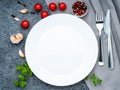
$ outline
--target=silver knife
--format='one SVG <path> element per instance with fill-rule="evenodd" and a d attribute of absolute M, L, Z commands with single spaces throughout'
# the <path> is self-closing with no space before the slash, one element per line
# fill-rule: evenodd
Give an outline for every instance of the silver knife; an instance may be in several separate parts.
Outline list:
<path fill-rule="evenodd" d="M 108 8 L 107 12 L 104 24 L 104 31 L 108 37 L 108 66 L 110 69 L 114 69 L 114 65 L 113 54 L 112 46 L 111 37 L 111 32 L 110 19 L 110 10 Z"/>

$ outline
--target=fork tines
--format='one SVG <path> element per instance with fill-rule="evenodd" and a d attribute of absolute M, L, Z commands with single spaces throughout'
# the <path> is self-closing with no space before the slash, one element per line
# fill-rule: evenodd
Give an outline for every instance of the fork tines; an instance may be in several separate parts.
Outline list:
<path fill-rule="evenodd" d="M 96 14 L 96 23 L 103 23 L 103 13 L 101 12 L 97 13 Z"/>

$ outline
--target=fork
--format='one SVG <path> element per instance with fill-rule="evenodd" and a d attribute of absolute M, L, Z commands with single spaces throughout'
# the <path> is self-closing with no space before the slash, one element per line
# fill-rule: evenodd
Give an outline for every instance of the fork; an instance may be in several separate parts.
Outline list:
<path fill-rule="evenodd" d="M 101 34 L 103 27 L 103 12 L 100 12 L 96 13 L 96 26 L 99 32 L 99 60 L 98 64 L 101 66 L 105 65 L 104 64 L 104 62 L 102 58 L 102 54 L 101 41 L 101 36 L 102 32 Z"/>

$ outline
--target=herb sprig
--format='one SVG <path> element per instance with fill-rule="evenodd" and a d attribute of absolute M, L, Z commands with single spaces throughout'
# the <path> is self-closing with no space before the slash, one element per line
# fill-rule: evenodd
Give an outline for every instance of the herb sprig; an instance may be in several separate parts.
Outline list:
<path fill-rule="evenodd" d="M 93 86 L 100 85 L 102 82 L 102 80 L 94 74 L 88 76 L 84 79 L 86 80 L 90 79 L 88 80 L 93 81 L 91 82 L 95 85 Z"/>
<path fill-rule="evenodd" d="M 18 65 L 17 64 L 16 69 L 20 74 L 18 75 L 18 79 L 14 81 L 14 85 L 19 87 L 24 88 L 27 84 L 27 79 L 33 75 L 33 74 L 28 65 L 25 61 L 22 65 Z"/>

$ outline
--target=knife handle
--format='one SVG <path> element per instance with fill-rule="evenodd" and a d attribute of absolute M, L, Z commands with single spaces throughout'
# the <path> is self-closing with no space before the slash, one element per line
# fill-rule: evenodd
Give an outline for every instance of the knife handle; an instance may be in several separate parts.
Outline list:
<path fill-rule="evenodd" d="M 108 66 L 110 69 L 114 69 L 114 65 L 113 52 L 112 47 L 111 38 L 109 34 L 108 41 Z"/>

